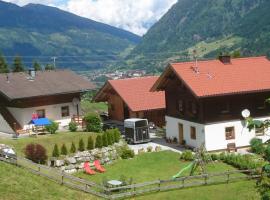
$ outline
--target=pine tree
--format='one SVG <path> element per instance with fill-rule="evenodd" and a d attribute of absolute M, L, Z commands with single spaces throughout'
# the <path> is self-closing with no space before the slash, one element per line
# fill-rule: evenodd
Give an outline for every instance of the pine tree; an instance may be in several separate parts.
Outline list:
<path fill-rule="evenodd" d="M 108 145 L 112 145 L 113 143 L 112 135 L 111 132 L 107 132 L 105 133 L 107 136 Z"/>
<path fill-rule="evenodd" d="M 35 71 L 40 71 L 41 69 L 41 67 L 39 63 L 35 60 L 33 63 L 33 67 Z"/>
<path fill-rule="evenodd" d="M 70 152 L 72 153 L 76 153 L 76 147 L 74 143 L 75 142 L 72 142 Z"/>
<path fill-rule="evenodd" d="M 91 136 L 88 138 L 88 142 L 87 149 L 90 150 L 94 149 L 94 142 L 92 137 Z"/>
<path fill-rule="evenodd" d="M 48 63 L 45 67 L 45 70 L 54 70 L 55 68 L 53 65 L 49 64 Z"/>
<path fill-rule="evenodd" d="M 85 149 L 85 145 L 83 139 L 80 139 L 79 143 L 79 147 L 78 150 L 80 151 L 84 151 Z"/>
<path fill-rule="evenodd" d="M 61 148 L 61 155 L 67 155 L 68 153 L 67 149 L 65 144 L 63 144 Z"/>
<path fill-rule="evenodd" d="M 9 71 L 8 66 L 4 57 L 0 52 L 0 73 L 8 73 Z"/>
<path fill-rule="evenodd" d="M 58 157 L 60 156 L 59 151 L 58 145 L 56 143 L 53 150 L 52 156 L 57 158 Z"/>
<path fill-rule="evenodd" d="M 16 56 L 13 61 L 13 72 L 21 72 L 25 71 L 22 61 L 21 57 L 20 56 Z"/>
<path fill-rule="evenodd" d="M 115 129 L 114 131 L 114 135 L 115 143 L 118 143 L 120 141 L 120 137 L 121 135 L 119 130 Z"/>
<path fill-rule="evenodd" d="M 96 139 L 96 146 L 95 144 L 96 148 L 102 148 L 103 144 L 101 135 L 98 135 Z"/>
<path fill-rule="evenodd" d="M 102 138 L 103 146 L 106 147 L 108 146 L 108 138 L 106 133 L 103 133 Z"/>

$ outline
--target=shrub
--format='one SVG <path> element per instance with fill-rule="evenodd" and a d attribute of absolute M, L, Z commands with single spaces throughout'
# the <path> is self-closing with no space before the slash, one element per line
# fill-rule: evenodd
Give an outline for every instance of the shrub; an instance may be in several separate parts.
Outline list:
<path fill-rule="evenodd" d="M 57 144 L 55 144 L 54 147 L 52 154 L 52 156 L 57 158 L 58 157 L 60 156 L 59 149 Z"/>
<path fill-rule="evenodd" d="M 103 133 L 102 138 L 102 143 L 104 147 L 107 147 L 108 145 L 108 141 L 107 134 L 105 133 Z"/>
<path fill-rule="evenodd" d="M 121 155 L 119 156 L 123 159 L 133 158 L 135 155 L 134 151 L 128 148 L 123 148 L 121 151 Z"/>
<path fill-rule="evenodd" d="M 101 132 L 102 130 L 102 126 L 100 117 L 96 114 L 91 113 L 91 114 L 86 115 L 84 118 L 84 120 L 86 124 L 86 130 L 89 132 Z"/>
<path fill-rule="evenodd" d="M 182 153 L 180 159 L 187 161 L 190 161 L 194 160 L 194 156 L 191 150 L 187 150 L 183 152 Z"/>
<path fill-rule="evenodd" d="M 253 138 L 250 142 L 251 147 L 251 151 L 254 153 L 259 154 L 263 154 L 265 149 L 263 144 L 262 140 L 257 138 Z"/>
<path fill-rule="evenodd" d="M 85 150 L 85 145 L 83 139 L 80 139 L 79 143 L 79 147 L 78 150 L 82 152 L 83 151 Z"/>
<path fill-rule="evenodd" d="M 269 161 L 270 163 L 270 145 L 268 145 L 265 149 L 265 159 Z"/>
<path fill-rule="evenodd" d="M 78 128 L 78 126 L 76 122 L 72 121 L 69 123 L 69 130 L 72 132 L 76 132 Z"/>
<path fill-rule="evenodd" d="M 153 148 L 152 146 L 148 146 L 147 148 L 147 152 L 152 152 Z"/>
<path fill-rule="evenodd" d="M 219 160 L 219 155 L 217 154 L 212 154 L 210 155 L 212 160 L 214 161 Z"/>
<path fill-rule="evenodd" d="M 98 135 L 96 139 L 96 145 L 95 143 L 96 148 L 102 148 L 103 146 L 102 136 L 100 135 Z"/>
<path fill-rule="evenodd" d="M 111 132 L 105 132 L 105 133 L 107 136 L 108 145 L 112 145 L 114 143 L 113 140 Z"/>
<path fill-rule="evenodd" d="M 94 142 L 92 137 L 90 136 L 89 136 L 87 145 L 87 149 L 90 150 L 94 149 Z"/>
<path fill-rule="evenodd" d="M 121 137 L 121 133 L 120 133 L 119 129 L 113 129 L 114 135 L 114 142 L 117 143 L 119 142 Z"/>
<path fill-rule="evenodd" d="M 61 148 L 61 155 L 67 155 L 68 153 L 68 152 L 67 148 L 65 144 L 63 144 Z"/>
<path fill-rule="evenodd" d="M 51 125 L 49 125 L 45 126 L 46 131 L 47 131 L 51 134 L 55 134 L 59 127 L 59 124 L 57 122 L 51 121 Z"/>
<path fill-rule="evenodd" d="M 71 153 L 76 153 L 76 147 L 74 143 L 75 142 L 72 142 L 70 150 Z"/>
<path fill-rule="evenodd" d="M 46 150 L 42 145 L 38 144 L 28 144 L 25 149 L 25 153 L 24 151 L 26 158 L 29 158 L 27 159 L 31 160 L 36 163 L 42 164 L 46 164 L 45 163 L 48 157 L 47 154 Z"/>

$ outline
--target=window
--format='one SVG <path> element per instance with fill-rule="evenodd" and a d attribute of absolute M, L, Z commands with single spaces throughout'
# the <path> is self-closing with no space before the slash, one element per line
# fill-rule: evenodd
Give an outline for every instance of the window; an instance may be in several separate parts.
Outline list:
<path fill-rule="evenodd" d="M 39 109 L 41 110 L 37 110 L 36 113 L 39 119 L 40 118 L 45 118 L 46 117 L 45 110 L 46 109 Z"/>
<path fill-rule="evenodd" d="M 190 127 L 190 135 L 191 139 L 196 140 L 196 128 L 194 127 Z"/>
<path fill-rule="evenodd" d="M 178 108 L 180 112 L 184 112 L 184 101 L 183 100 L 179 100 L 178 103 Z"/>
<path fill-rule="evenodd" d="M 226 140 L 230 140 L 235 139 L 235 132 L 234 127 L 226 127 L 225 130 Z"/>
<path fill-rule="evenodd" d="M 224 114 L 226 114 L 230 112 L 230 105 L 227 101 L 226 103 L 220 105 L 221 109 L 221 113 Z"/>
<path fill-rule="evenodd" d="M 69 110 L 69 106 L 65 106 L 61 107 L 61 113 L 62 117 L 66 117 L 70 116 Z"/>
<path fill-rule="evenodd" d="M 264 129 L 263 127 L 256 127 L 255 125 L 255 132 L 256 136 L 263 136 L 265 134 Z"/>

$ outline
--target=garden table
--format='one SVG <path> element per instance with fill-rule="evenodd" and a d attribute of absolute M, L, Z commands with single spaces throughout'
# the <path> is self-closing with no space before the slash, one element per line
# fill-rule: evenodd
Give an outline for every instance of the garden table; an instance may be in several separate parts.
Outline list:
<path fill-rule="evenodd" d="M 111 180 L 107 182 L 108 184 L 114 186 L 115 187 L 123 185 L 122 184 L 122 182 L 117 180 Z"/>

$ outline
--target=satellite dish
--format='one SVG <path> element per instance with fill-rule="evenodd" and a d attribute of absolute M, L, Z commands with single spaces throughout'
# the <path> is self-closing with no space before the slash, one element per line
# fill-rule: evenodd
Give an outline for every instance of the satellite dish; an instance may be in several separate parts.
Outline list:
<path fill-rule="evenodd" d="M 242 114 L 242 117 L 246 119 L 246 118 L 250 117 L 250 113 L 251 114 L 249 110 L 248 109 L 244 109 L 246 110 L 243 110 L 241 114 Z"/>
<path fill-rule="evenodd" d="M 77 106 L 80 102 L 81 101 L 77 98 L 73 98 L 72 102 L 74 106 Z"/>

